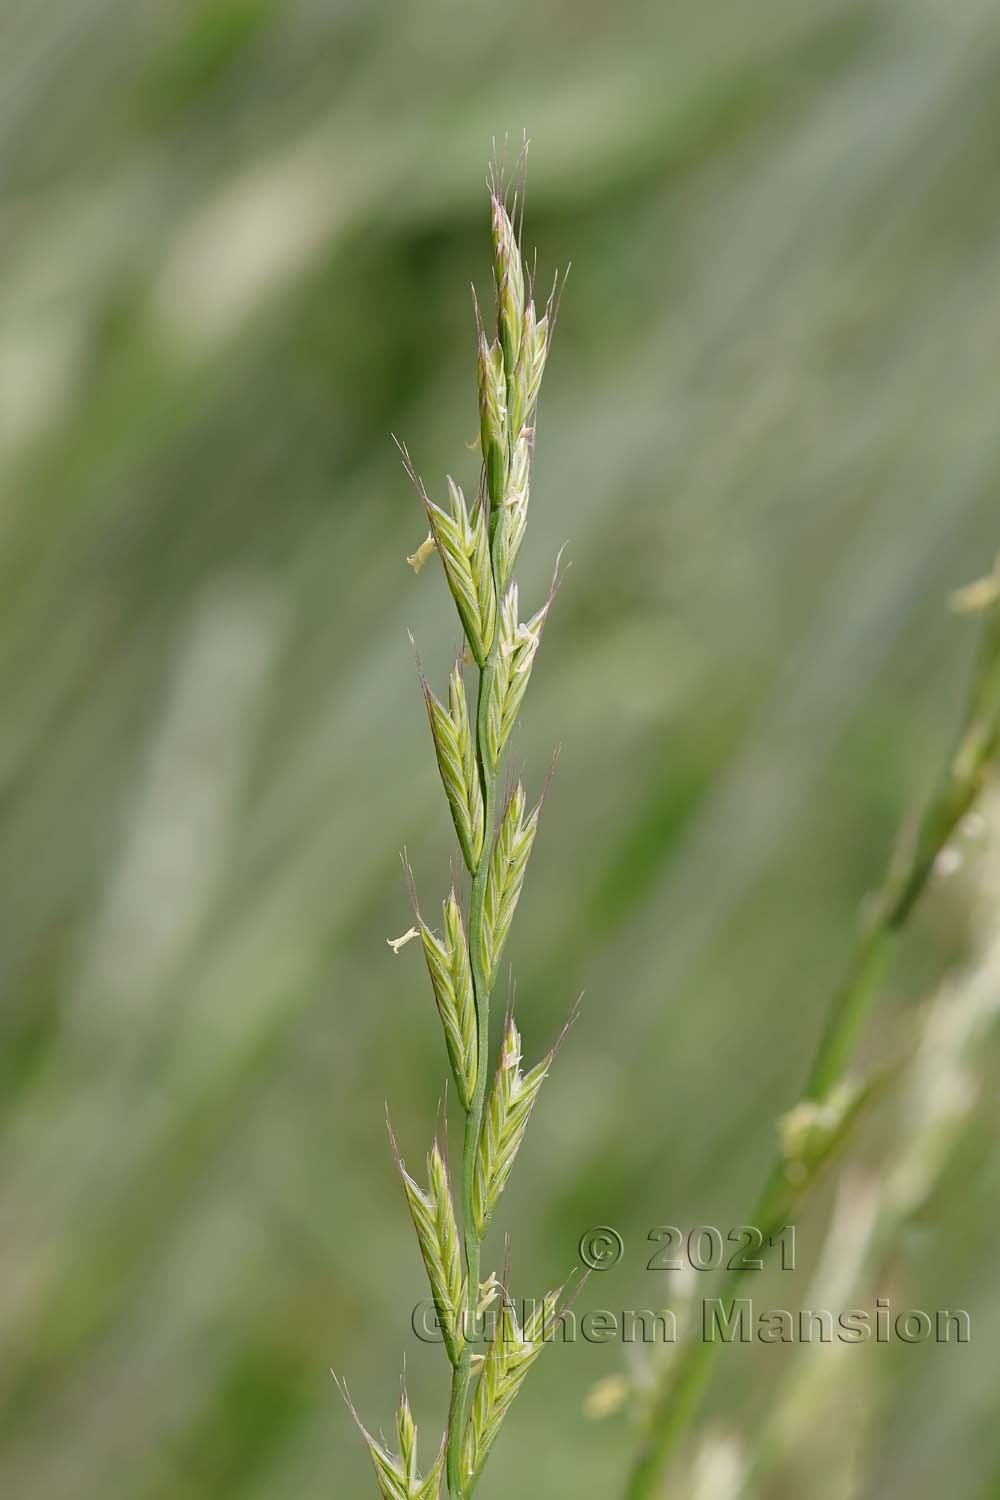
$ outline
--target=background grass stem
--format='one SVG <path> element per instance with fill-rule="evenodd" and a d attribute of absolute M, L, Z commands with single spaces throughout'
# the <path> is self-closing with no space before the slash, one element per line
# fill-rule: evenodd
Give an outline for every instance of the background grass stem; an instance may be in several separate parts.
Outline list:
<path fill-rule="evenodd" d="M 804 1102 L 820 1105 L 831 1100 L 847 1074 L 861 1030 L 875 1000 L 898 937 L 926 889 L 939 857 L 982 791 L 994 767 L 1000 736 L 1000 603 L 994 602 L 987 612 L 969 703 L 954 750 L 949 756 L 914 837 L 904 829 L 875 897 L 867 904 L 846 976 L 834 996 L 803 1094 Z M 695 1418 L 710 1379 L 720 1344 L 699 1338 L 691 1343 L 649 1408 L 646 1433 L 632 1467 L 626 1491 L 628 1500 L 649 1500 L 656 1493 L 668 1461 Z M 785 1150 L 778 1154 L 753 1212 L 746 1221 L 761 1229 L 765 1247 L 814 1180 L 816 1163 L 789 1163 Z M 739 1268 L 725 1274 L 719 1291 L 728 1315 L 748 1270 Z M 832 1151 L 839 1144 L 851 1120 L 838 1121 L 827 1144 Z M 795 1166 L 805 1174 L 803 1181 L 792 1176 Z"/>

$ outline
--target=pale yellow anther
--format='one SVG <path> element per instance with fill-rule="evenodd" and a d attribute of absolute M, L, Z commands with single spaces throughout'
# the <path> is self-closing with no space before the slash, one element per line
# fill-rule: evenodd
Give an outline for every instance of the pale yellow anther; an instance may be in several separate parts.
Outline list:
<path fill-rule="evenodd" d="M 961 588 L 952 593 L 949 601 L 953 610 L 962 613 L 970 613 L 979 612 L 988 608 L 1000 600 L 1000 553 L 998 553 L 992 572 L 985 577 Z"/>
<path fill-rule="evenodd" d="M 495 1301 L 500 1291 L 500 1287 L 494 1271 L 486 1283 L 480 1283 L 479 1290 L 480 1296 L 477 1306 L 477 1316 L 482 1316 Z"/>
<path fill-rule="evenodd" d="M 432 533 L 428 532 L 427 536 L 414 553 L 407 556 L 406 560 L 416 575 L 420 572 L 427 560 L 435 550 L 436 545 Z"/>
<path fill-rule="evenodd" d="M 516 670 L 517 676 L 529 672 L 540 644 L 540 626 L 533 630 L 526 624 L 518 624 L 512 638 L 503 643 L 500 653 L 505 657 L 511 657 L 520 647 L 528 647 L 522 659 L 518 664 Z"/>
<path fill-rule="evenodd" d="M 519 1049 L 505 1050 L 502 1061 L 502 1066 L 506 1069 L 515 1071 L 519 1068 L 521 1061 L 521 1053 Z"/>
<path fill-rule="evenodd" d="M 387 939 L 387 945 L 392 949 L 394 954 L 398 954 L 401 948 L 412 940 L 420 935 L 417 926 L 413 926 L 402 935 L 394 939 Z"/>
<path fill-rule="evenodd" d="M 514 644 L 527 646 L 528 650 L 518 668 L 519 673 L 525 673 L 529 671 L 540 644 L 540 626 L 533 630 L 526 624 L 520 624 L 515 633 Z"/>

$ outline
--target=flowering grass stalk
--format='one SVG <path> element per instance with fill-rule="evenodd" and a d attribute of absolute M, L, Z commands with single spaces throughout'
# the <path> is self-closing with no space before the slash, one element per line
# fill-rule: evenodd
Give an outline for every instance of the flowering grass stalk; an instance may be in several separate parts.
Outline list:
<path fill-rule="evenodd" d="M 496 314 L 495 337 L 486 335 L 477 307 L 477 356 L 482 466 L 477 493 L 471 502 L 450 477 L 444 503 L 430 498 L 404 447 L 402 458 L 425 508 L 429 537 L 410 560 L 416 571 L 436 551 L 459 616 L 468 652 L 479 676 L 472 713 L 461 659 L 450 674 L 445 702 L 421 679 L 437 764 L 470 883 L 467 923 L 454 888 L 444 901 L 441 932 L 432 931 L 417 910 L 415 927 L 390 945 L 396 950 L 412 937 L 421 940 L 465 1125 L 457 1211 L 444 1150 L 435 1139 L 427 1159 L 426 1188 L 408 1173 L 392 1142 L 452 1371 L 448 1426 L 436 1458 L 424 1478 L 417 1469 L 416 1434 L 404 1389 L 399 1412 L 397 1454 L 367 1431 L 351 1408 L 369 1449 L 384 1500 L 436 1500 L 444 1476 L 452 1500 L 471 1498 L 504 1416 L 558 1315 L 559 1293 L 550 1293 L 520 1325 L 507 1286 L 481 1271 L 483 1243 L 554 1053 L 522 1073 L 521 1037 L 511 1015 L 506 1020 L 496 1069 L 490 1059 L 490 1002 L 538 826 L 540 803 L 529 810 L 520 782 L 497 810 L 500 763 L 526 690 L 551 598 L 523 623 L 513 571 L 526 528 L 534 437 L 534 415 L 554 322 L 556 286 L 539 316 L 520 248 L 519 193 L 507 194 L 495 172 L 490 183 Z M 473 1334 L 486 1311 L 499 1303 L 496 1329 L 485 1358 L 473 1352 Z"/>
<path fill-rule="evenodd" d="M 1000 789 L 990 791 L 969 833 L 970 866 L 965 885 L 976 892 L 971 907 L 971 956 L 960 973 L 950 974 L 922 1012 L 916 1041 L 900 1071 L 892 1128 L 878 1162 L 855 1163 L 839 1183 L 829 1231 L 806 1303 L 812 1307 L 848 1307 L 861 1301 L 874 1276 L 892 1272 L 906 1229 L 919 1224 L 931 1199 L 948 1177 L 978 1105 L 985 1102 L 987 1044 L 994 1040 L 1000 1015 L 1000 923 L 996 901 L 1000 891 Z M 786 1487 L 796 1471 L 814 1476 L 816 1500 L 858 1492 L 848 1482 L 861 1454 L 875 1442 L 880 1409 L 871 1366 L 858 1369 L 848 1346 L 806 1343 L 796 1349 L 765 1421 L 754 1425 L 750 1462 L 754 1493 L 771 1484 L 777 1471 Z M 828 1433 L 826 1448 L 816 1452 L 816 1432 Z"/>
<path fill-rule="evenodd" d="M 955 607 L 984 614 L 982 636 L 966 712 L 955 744 L 914 835 L 900 840 L 878 890 L 866 906 L 845 976 L 832 1001 L 801 1101 L 779 1123 L 780 1149 L 755 1209 L 747 1220 L 762 1230 L 766 1246 L 847 1135 L 878 1079 L 858 1080 L 849 1074 L 852 1052 L 900 933 L 926 888 L 939 857 L 980 796 L 1000 761 L 1000 556 L 991 576 L 955 595 Z M 690 1345 L 648 1404 L 643 1437 L 626 1489 L 628 1500 L 648 1500 L 660 1491 L 660 1475 L 695 1414 L 712 1371 L 718 1343 L 701 1341 Z M 729 1312 L 746 1271 L 730 1271 L 719 1291 Z"/>

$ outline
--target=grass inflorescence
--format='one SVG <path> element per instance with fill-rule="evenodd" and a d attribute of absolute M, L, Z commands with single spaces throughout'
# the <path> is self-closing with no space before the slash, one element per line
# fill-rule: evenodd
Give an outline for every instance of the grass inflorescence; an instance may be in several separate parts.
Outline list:
<path fill-rule="evenodd" d="M 466 647 L 440 698 L 420 672 L 436 761 L 470 884 L 467 917 L 454 887 L 443 902 L 441 930 L 432 930 L 417 910 L 415 927 L 391 944 L 396 952 L 412 937 L 421 940 L 463 1118 L 463 1150 L 457 1183 L 450 1178 L 445 1152 L 435 1138 L 420 1182 L 409 1173 L 392 1141 L 451 1370 L 448 1428 L 425 1476 L 417 1466 L 416 1432 L 404 1387 L 399 1410 L 396 1451 L 367 1431 L 348 1401 L 370 1453 L 384 1500 L 435 1500 L 445 1479 L 451 1500 L 470 1500 L 502 1422 L 559 1311 L 559 1292 L 549 1293 L 520 1324 L 506 1275 L 482 1277 L 483 1243 L 528 1125 L 529 1116 L 552 1062 L 553 1051 L 523 1071 L 521 1035 L 512 1015 L 507 1016 L 496 1061 L 490 1057 L 490 1003 L 539 823 L 541 800 L 531 807 L 520 780 L 501 804 L 497 794 L 500 766 L 524 697 L 552 596 L 524 621 L 513 571 L 527 526 L 536 406 L 555 319 L 557 283 L 541 311 L 535 309 L 532 280 L 520 249 L 523 185 L 509 192 L 495 169 L 489 184 L 496 314 L 494 335 L 488 335 L 476 303 L 478 385 L 482 463 L 477 491 L 471 499 L 450 476 L 441 503 L 430 497 L 405 448 L 402 457 L 424 507 L 430 534 L 409 560 L 417 572 L 436 551 L 462 627 Z M 474 1354 L 472 1332 L 492 1308 L 496 1325 L 485 1357 Z M 478 673 L 474 704 L 466 682 L 467 669 Z"/>

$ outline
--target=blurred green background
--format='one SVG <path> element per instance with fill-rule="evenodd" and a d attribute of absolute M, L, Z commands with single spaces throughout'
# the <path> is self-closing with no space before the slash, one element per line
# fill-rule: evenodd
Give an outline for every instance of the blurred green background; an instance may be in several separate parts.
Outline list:
<path fill-rule="evenodd" d="M 527 236 L 543 276 L 573 260 L 543 395 L 521 598 L 536 608 L 562 542 L 572 563 L 545 633 L 511 759 L 535 790 L 563 745 L 509 952 L 529 1061 L 549 1046 L 581 989 L 585 1004 L 544 1091 L 494 1234 L 511 1230 L 515 1292 L 532 1295 L 566 1275 L 590 1224 L 616 1225 L 627 1244 L 622 1266 L 589 1284 L 583 1304 L 623 1308 L 671 1300 L 671 1283 L 644 1270 L 652 1225 L 743 1222 L 782 1111 L 793 1103 L 855 920 L 903 810 L 928 788 L 958 714 L 975 631 L 946 610 L 947 591 L 986 571 L 999 538 L 1000 28 L 989 0 L 787 0 L 404 6 L 331 0 L 7 0 L 0 11 L 0 684 L 0 973 L 0 1493 L 17 1500 L 267 1500 L 374 1494 L 368 1463 L 328 1374 L 343 1371 L 370 1426 L 389 1425 L 404 1349 L 412 1396 L 428 1445 L 446 1410 L 444 1357 L 408 1331 L 424 1283 L 383 1128 L 386 1100 L 408 1162 L 421 1161 L 445 1079 L 444 1053 L 419 951 L 385 946 L 411 919 L 398 854 L 405 845 L 427 911 L 445 894 L 453 848 L 405 630 L 439 690 L 458 636 L 436 563 L 415 578 L 404 562 L 426 531 L 389 434 L 404 437 L 433 492 L 448 471 L 474 486 L 476 417 L 470 280 L 489 293 L 486 165 L 493 135 L 532 136 Z M 992 1496 L 1000 1483 L 994 1349 L 1000 1331 L 997 1058 L 983 1056 L 986 1084 L 942 1187 L 899 1251 L 893 1282 L 906 1305 L 964 1305 L 974 1316 L 970 1347 L 878 1351 L 882 1413 L 852 1494 Z M 625 1420 L 586 1421 L 585 1392 L 624 1364 L 620 1347 L 579 1345 L 547 1352 L 508 1420 L 481 1495 L 616 1496 L 633 1439 Z M 970 881 L 931 893 L 865 1047 L 885 1048 L 969 942 Z M 708 1419 L 748 1439 L 768 1393 L 774 1350 L 724 1359 Z M 805 1260 L 819 1254 L 828 1205 L 822 1197 L 799 1230 Z M 766 1495 L 813 1494 L 777 1471 Z"/>

